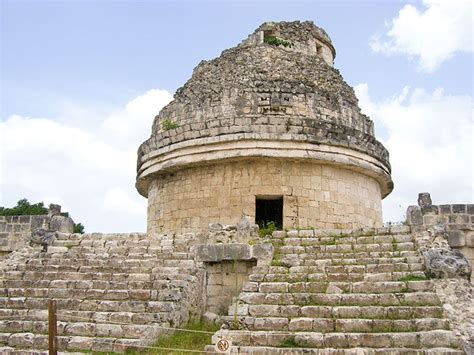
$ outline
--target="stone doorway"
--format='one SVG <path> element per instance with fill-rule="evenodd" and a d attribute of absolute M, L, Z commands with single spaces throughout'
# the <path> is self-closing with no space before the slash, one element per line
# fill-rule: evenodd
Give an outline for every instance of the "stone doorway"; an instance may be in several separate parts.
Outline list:
<path fill-rule="evenodd" d="M 279 195 L 280 196 L 256 196 L 256 206 L 255 223 L 259 225 L 260 228 L 265 227 L 269 223 L 273 221 L 277 229 L 281 230 L 283 227 L 283 196 Z"/>

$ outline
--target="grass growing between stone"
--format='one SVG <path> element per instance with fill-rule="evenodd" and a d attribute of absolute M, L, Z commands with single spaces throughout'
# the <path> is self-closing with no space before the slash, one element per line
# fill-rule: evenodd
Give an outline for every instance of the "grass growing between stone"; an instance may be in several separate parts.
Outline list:
<path fill-rule="evenodd" d="M 429 280 L 429 278 L 425 276 L 413 275 L 407 275 L 398 279 L 398 281 L 406 282 L 407 281 L 422 281 Z"/>
<path fill-rule="evenodd" d="M 197 332 L 175 331 L 174 333 L 168 336 L 164 336 L 160 338 L 151 346 L 154 347 L 172 349 L 181 349 L 202 351 L 206 345 L 211 344 L 211 340 L 212 334 L 209 334 Z M 180 328 L 184 329 L 198 331 L 212 332 L 213 333 L 219 329 L 219 326 L 212 324 L 201 322 L 197 323 L 191 323 Z M 139 351 L 129 351 L 126 353 L 132 355 L 145 354 L 162 354 L 171 355 L 186 354 L 188 353 L 177 350 L 144 349 Z"/>

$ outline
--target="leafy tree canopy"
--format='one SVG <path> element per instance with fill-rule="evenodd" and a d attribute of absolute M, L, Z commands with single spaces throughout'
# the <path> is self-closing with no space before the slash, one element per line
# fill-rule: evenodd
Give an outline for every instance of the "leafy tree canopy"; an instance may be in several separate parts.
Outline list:
<path fill-rule="evenodd" d="M 0 215 L 5 216 L 33 215 L 44 215 L 48 214 L 48 209 L 45 207 L 43 202 L 39 202 L 35 204 L 31 204 L 27 199 L 22 199 L 17 202 L 17 206 L 10 208 L 0 207 Z"/>

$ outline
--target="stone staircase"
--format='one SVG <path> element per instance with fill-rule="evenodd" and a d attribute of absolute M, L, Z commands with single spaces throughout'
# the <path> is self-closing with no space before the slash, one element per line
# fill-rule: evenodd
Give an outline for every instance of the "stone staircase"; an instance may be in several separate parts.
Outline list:
<path fill-rule="evenodd" d="M 448 320 L 443 317 L 443 307 L 434 290 L 432 281 L 425 279 L 422 260 L 416 250 L 408 228 L 399 226 L 391 228 L 347 234 L 316 233 L 311 230 L 274 232 L 270 241 L 275 245 L 275 253 L 271 265 L 254 267 L 253 271 L 238 298 L 238 302 L 229 308 L 229 314 L 224 325 L 213 337 L 213 345 L 222 337 L 232 339 L 232 352 L 242 354 L 373 354 L 418 354 L 433 353 L 452 354 L 463 353 L 461 341 L 451 332 Z M 214 345 L 205 348 L 209 351 L 214 350 Z"/>
<path fill-rule="evenodd" d="M 48 251 L 31 253 L 20 262 L 11 263 L 0 272 L 0 353 L 39 353 L 47 348 L 47 312 L 49 299 L 56 300 L 58 312 L 59 351 L 107 351 L 121 352 L 131 345 L 145 345 L 163 331 L 162 327 L 178 326 L 188 320 L 193 304 L 201 302 L 203 271 L 184 247 L 179 253 L 170 238 L 154 238 L 145 234 L 60 234 Z"/>

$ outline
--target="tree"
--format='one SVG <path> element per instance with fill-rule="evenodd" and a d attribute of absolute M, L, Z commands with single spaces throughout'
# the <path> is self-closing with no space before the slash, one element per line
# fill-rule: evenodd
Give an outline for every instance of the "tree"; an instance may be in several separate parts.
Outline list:
<path fill-rule="evenodd" d="M 10 208 L 0 207 L 0 215 L 5 216 L 33 215 L 43 215 L 48 214 L 48 209 L 45 207 L 43 201 L 35 204 L 31 204 L 28 200 L 24 198 L 17 202 L 17 206 Z"/>

